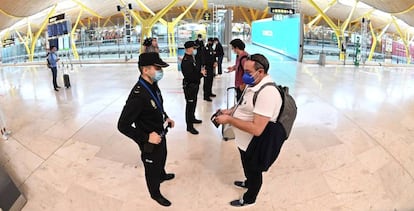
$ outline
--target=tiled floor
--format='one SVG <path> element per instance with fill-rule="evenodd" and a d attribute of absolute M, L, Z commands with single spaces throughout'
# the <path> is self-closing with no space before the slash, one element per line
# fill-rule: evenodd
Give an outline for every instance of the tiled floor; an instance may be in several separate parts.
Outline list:
<path fill-rule="evenodd" d="M 352 211 L 402 211 L 414 210 L 414 67 L 406 68 L 335 66 L 323 67 L 279 60 L 276 54 L 250 46 L 249 53 L 261 52 L 272 58 L 271 75 L 279 83 L 288 85 L 298 104 L 298 115 L 293 132 L 283 147 L 279 159 L 264 176 L 264 184 L 255 205 L 246 210 L 302 211 L 319 210 Z M 58 210 L 165 210 L 150 198 L 145 185 L 143 167 L 139 157 L 139 149 L 133 142 L 118 132 L 116 127 L 117 121 L 130 89 L 137 80 L 138 72 L 136 64 L 106 65 L 75 65 L 71 74 L 72 88 L 54 92 L 50 81 L 51 73 L 44 67 L 4 67 L 0 69 L 0 104 L 13 135 L 8 141 L 0 141 L 0 161 L 29 200 L 24 210 L 31 211 Z M 196 115 L 205 122 L 195 127 L 202 133 L 196 136 L 186 132 L 184 117 L 185 104 L 181 86 L 181 73 L 176 71 L 176 64 L 171 64 L 160 84 L 165 100 L 165 109 L 176 122 L 176 126 L 167 136 L 168 146 L 167 171 L 176 173 L 176 178 L 161 185 L 161 192 L 173 203 L 169 210 L 232 210 L 228 202 L 241 196 L 244 191 L 231 185 L 235 179 L 243 179 L 239 155 L 233 140 L 224 142 L 218 129 L 208 120 L 213 111 L 226 105 L 225 88 L 233 84 L 234 74 L 225 74 L 214 82 L 214 92 L 219 96 L 211 102 L 203 101 L 201 90 Z"/>

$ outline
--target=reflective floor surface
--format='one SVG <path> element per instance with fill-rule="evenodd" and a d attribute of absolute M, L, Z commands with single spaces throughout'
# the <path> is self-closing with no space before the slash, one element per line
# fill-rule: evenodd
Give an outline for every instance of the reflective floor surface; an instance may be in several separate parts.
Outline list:
<path fill-rule="evenodd" d="M 268 51 L 250 46 L 247 50 L 251 53 L 261 52 L 271 58 L 271 76 L 280 84 L 289 86 L 298 106 L 298 114 L 291 137 L 285 142 L 278 160 L 264 175 L 264 183 L 255 205 L 243 210 L 306 211 L 334 210 L 339 211 L 403 211 L 414 210 L 414 68 L 401 68 L 306 65 L 290 61 L 284 61 L 275 54 Z M 76 65 L 70 70 L 72 87 L 55 92 L 52 87 L 51 74 L 45 67 L 4 67 L 0 69 L 0 104 L 9 128 L 13 133 L 8 141 L 0 140 L 0 164 L 7 170 L 29 201 L 23 210 L 32 211 L 57 210 L 167 210 L 150 199 L 145 183 L 144 171 L 137 145 L 117 131 L 116 124 L 128 94 L 139 76 L 136 64 L 103 65 Z M 181 86 L 182 74 L 176 70 L 176 64 L 172 63 L 166 70 L 160 85 L 165 101 L 164 107 L 170 117 L 176 121 L 176 127 L 167 134 L 168 146 L 167 171 L 176 173 L 176 179 L 161 184 L 161 192 L 173 203 L 169 210 L 238 210 L 229 206 L 229 202 L 240 197 L 245 192 L 232 185 L 234 180 L 244 180 L 238 151 L 233 140 L 223 141 L 219 130 L 208 120 L 214 110 L 226 107 L 226 87 L 233 86 L 234 74 L 227 73 L 215 79 L 213 91 L 218 96 L 211 102 L 203 101 L 200 89 L 196 115 L 204 123 L 195 126 L 201 133 L 193 136 L 186 131 L 184 116 L 185 102 Z M 60 71 L 59 84 L 63 85 Z"/>

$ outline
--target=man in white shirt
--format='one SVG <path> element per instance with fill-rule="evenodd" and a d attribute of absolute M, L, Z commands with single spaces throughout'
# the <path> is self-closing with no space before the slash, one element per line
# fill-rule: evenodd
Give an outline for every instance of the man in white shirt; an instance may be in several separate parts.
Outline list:
<path fill-rule="evenodd" d="M 240 152 L 244 173 L 246 177 L 246 181 L 235 181 L 234 184 L 239 187 L 248 189 L 241 199 L 230 201 L 230 205 L 238 207 L 254 204 L 262 184 L 262 170 L 256 166 L 252 165 L 250 161 L 246 156 L 246 151 L 253 137 L 261 135 L 269 122 L 276 122 L 282 103 L 282 99 L 279 92 L 275 86 L 265 86 L 257 95 L 256 102 L 253 103 L 254 94 L 265 84 L 273 81 L 268 73 L 269 67 L 269 62 L 262 54 L 254 54 L 249 56 L 247 61 L 244 64 L 244 69 L 243 82 L 248 86 L 243 94 L 239 105 L 234 108 L 226 110 L 221 110 L 222 115 L 218 115 L 215 119 L 219 124 L 232 124 L 235 135 L 235 140 Z"/>

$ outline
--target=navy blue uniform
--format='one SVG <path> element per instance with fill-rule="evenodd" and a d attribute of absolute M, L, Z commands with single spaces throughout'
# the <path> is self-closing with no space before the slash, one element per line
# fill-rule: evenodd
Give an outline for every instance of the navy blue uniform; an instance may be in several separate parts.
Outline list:
<path fill-rule="evenodd" d="M 147 85 L 152 93 L 157 96 L 161 105 L 161 109 L 146 88 L 139 82 L 137 82 L 131 91 L 118 121 L 118 127 L 119 131 L 133 140 L 137 143 L 141 151 L 141 159 L 145 168 L 145 175 L 147 186 L 152 197 L 157 197 L 161 195 L 159 188 L 160 188 L 160 183 L 166 174 L 165 167 L 167 152 L 164 125 L 165 120 L 168 118 L 162 107 L 163 101 L 160 90 L 157 83 L 150 84 L 140 77 L 140 80 Z M 161 143 L 157 144 L 148 143 L 149 134 L 154 131 L 161 135 Z"/>
<path fill-rule="evenodd" d="M 185 119 L 186 117 L 187 128 L 193 128 L 193 121 L 196 119 L 194 114 L 195 112 L 197 101 L 197 97 L 199 89 L 200 79 L 202 75 L 200 71 L 197 67 L 196 60 L 195 62 L 193 55 L 185 54 L 183 58 L 181 66 L 182 68 L 182 73 L 184 77 L 183 82 L 183 88 L 185 96 L 186 102 L 186 112 Z"/>

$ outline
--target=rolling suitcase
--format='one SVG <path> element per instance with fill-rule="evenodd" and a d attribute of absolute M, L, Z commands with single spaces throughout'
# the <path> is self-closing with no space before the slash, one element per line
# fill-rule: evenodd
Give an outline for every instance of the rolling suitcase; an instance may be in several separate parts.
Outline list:
<path fill-rule="evenodd" d="M 70 88 L 71 87 L 69 74 L 64 74 L 63 77 L 64 82 L 64 86 L 67 88 Z"/>
<path fill-rule="evenodd" d="M 229 87 L 228 89 L 227 87 L 226 93 L 227 109 L 231 108 L 232 107 L 237 104 L 236 95 L 236 87 Z M 231 125 L 229 124 L 223 124 L 222 127 L 222 135 L 224 140 L 226 141 L 230 139 L 234 139 L 235 137 L 233 129 Z"/>
<path fill-rule="evenodd" d="M 63 62 L 62 63 L 63 73 L 63 77 L 64 85 L 66 88 L 70 88 L 71 86 L 70 79 L 68 71 Z"/>

